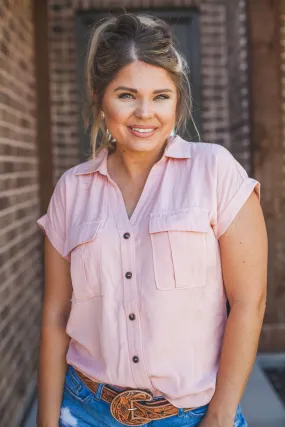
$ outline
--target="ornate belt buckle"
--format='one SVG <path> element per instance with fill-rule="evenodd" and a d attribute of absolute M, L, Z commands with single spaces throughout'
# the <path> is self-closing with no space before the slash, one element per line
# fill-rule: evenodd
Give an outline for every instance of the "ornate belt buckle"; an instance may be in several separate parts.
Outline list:
<path fill-rule="evenodd" d="M 130 390 L 125 390 L 116 395 L 112 401 L 110 406 L 110 410 L 113 417 L 118 421 L 123 424 L 131 426 L 136 426 L 147 423 L 149 420 L 148 418 L 136 417 L 136 411 L 137 409 L 134 405 L 135 401 L 139 401 L 143 400 L 152 401 L 154 397 L 149 393 L 145 391 L 137 389 L 132 389 Z"/>

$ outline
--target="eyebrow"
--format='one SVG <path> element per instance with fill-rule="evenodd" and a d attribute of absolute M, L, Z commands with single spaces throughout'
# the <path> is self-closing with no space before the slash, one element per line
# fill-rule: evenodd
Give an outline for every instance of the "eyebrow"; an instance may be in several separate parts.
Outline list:
<path fill-rule="evenodd" d="M 122 90 L 126 90 L 134 93 L 138 93 L 138 90 L 136 89 L 124 86 L 120 86 L 113 90 L 115 91 Z M 166 89 L 158 89 L 153 91 L 153 94 L 164 92 L 172 92 L 172 90 L 168 88 L 164 88 Z"/>

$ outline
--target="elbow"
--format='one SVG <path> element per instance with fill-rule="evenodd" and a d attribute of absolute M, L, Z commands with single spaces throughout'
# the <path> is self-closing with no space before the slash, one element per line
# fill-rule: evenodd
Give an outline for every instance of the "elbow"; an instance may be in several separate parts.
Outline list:
<path fill-rule="evenodd" d="M 263 318 L 266 310 L 267 300 L 266 292 L 264 292 L 259 298 L 255 298 L 244 300 L 246 299 L 235 299 L 231 305 L 231 309 L 234 309 L 241 312 L 246 313 Z"/>

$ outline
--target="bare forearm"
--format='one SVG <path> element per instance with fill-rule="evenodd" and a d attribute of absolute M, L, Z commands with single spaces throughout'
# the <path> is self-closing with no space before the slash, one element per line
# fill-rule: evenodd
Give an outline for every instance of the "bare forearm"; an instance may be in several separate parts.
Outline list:
<path fill-rule="evenodd" d="M 241 398 L 254 362 L 256 355 L 258 344 L 264 313 L 264 308 L 235 304 L 232 308 L 228 319 L 224 337 L 219 369 L 216 386 L 216 390 L 209 406 L 209 414 L 221 420 L 230 420 L 222 424 L 232 426 L 231 422 L 235 417 L 236 410 Z"/>
<path fill-rule="evenodd" d="M 39 349 L 38 378 L 38 401 L 37 424 L 38 427 L 57 427 L 60 414 L 60 409 L 67 366 L 66 361 L 66 354 L 70 338 L 67 335 L 64 328 L 54 327 L 42 327 L 40 344 Z"/>

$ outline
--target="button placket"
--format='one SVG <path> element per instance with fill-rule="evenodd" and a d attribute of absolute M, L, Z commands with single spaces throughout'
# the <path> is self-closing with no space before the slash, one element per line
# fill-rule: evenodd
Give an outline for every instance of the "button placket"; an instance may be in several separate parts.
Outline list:
<path fill-rule="evenodd" d="M 139 297 L 138 292 L 138 286 L 136 276 L 136 239 L 134 238 L 136 231 L 133 227 L 133 223 L 136 219 L 141 208 L 135 210 L 131 219 L 126 215 L 126 209 L 123 204 L 123 200 L 114 187 L 113 188 L 114 191 L 110 197 L 114 219 L 120 236 L 121 246 L 121 257 L 123 276 L 123 292 L 124 310 L 127 321 L 127 336 L 129 352 L 129 361 L 128 365 L 133 377 L 136 386 L 140 388 L 147 388 L 153 391 L 153 387 L 147 374 L 142 353 L 142 335 L 139 317 L 138 306 Z M 119 205 L 120 214 L 118 215 L 118 207 Z M 133 360 L 134 356 L 136 361 Z"/>

